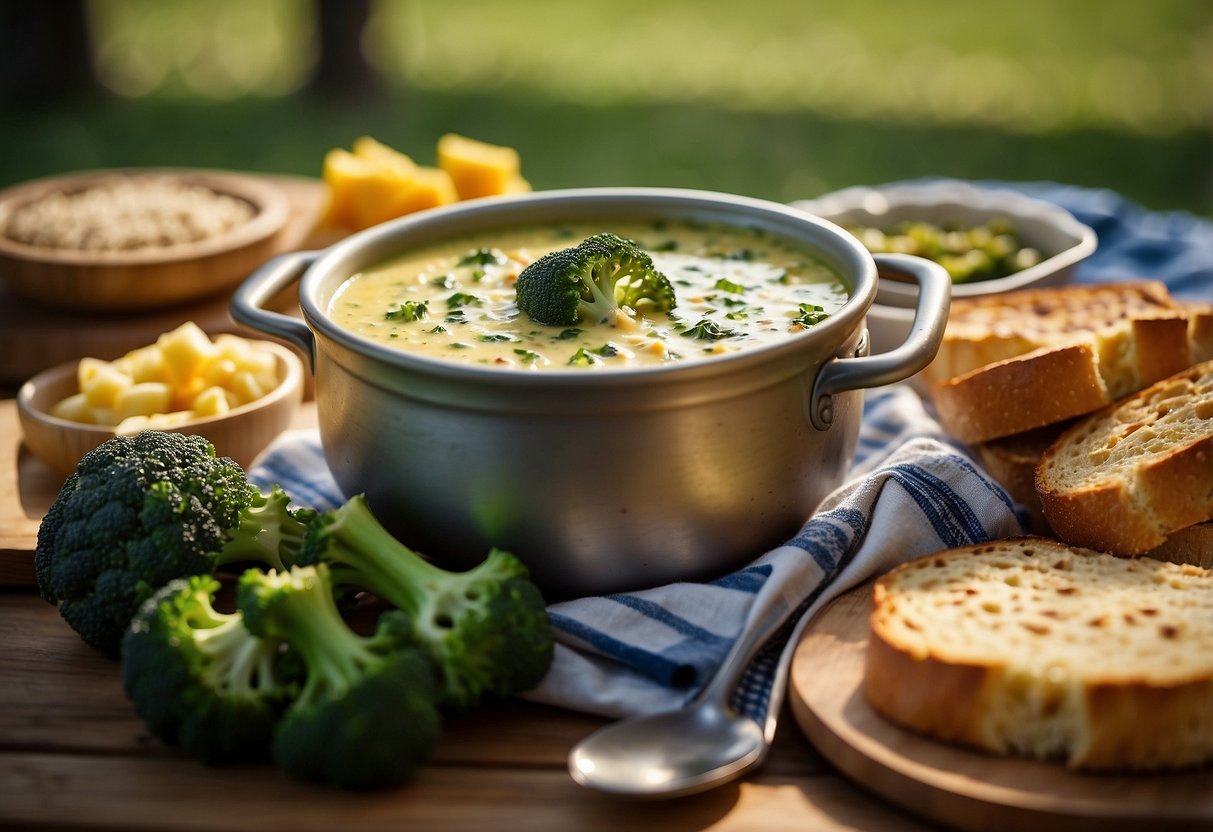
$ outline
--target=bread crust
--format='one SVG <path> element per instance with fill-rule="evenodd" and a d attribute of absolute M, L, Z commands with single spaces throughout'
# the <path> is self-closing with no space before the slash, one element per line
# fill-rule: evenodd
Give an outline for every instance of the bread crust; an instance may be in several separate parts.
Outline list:
<path fill-rule="evenodd" d="M 1213 362 L 1206 362 L 1167 378 L 1123 401 L 1073 425 L 1044 452 L 1036 472 L 1036 487 L 1045 519 L 1058 538 L 1069 543 L 1121 555 L 1137 555 L 1163 545 L 1170 533 L 1213 519 L 1213 418 L 1200 420 L 1190 435 L 1166 437 L 1166 453 L 1145 455 L 1126 472 L 1114 471 L 1101 475 L 1100 460 L 1079 453 L 1092 445 L 1134 441 L 1134 434 L 1143 426 L 1137 419 L 1145 405 L 1172 390 L 1177 381 L 1194 381 L 1213 373 Z M 1083 485 L 1069 486 L 1062 480 L 1076 468 L 1091 472 Z M 1213 397 L 1208 398 L 1209 407 L 1213 410 Z"/>
<path fill-rule="evenodd" d="M 865 661 L 864 694 L 874 710 L 897 724 L 938 739 L 999 754 L 1063 760 L 1070 768 L 1095 770 L 1145 770 L 1183 768 L 1213 762 L 1213 658 L 1206 615 L 1213 603 L 1213 571 L 1143 559 L 1119 559 L 1045 538 L 1028 536 L 944 551 L 904 564 L 877 580 L 872 593 L 871 631 Z M 1070 650 L 1090 650 L 1100 658 L 1069 663 L 1061 659 Z M 1056 646 L 1048 656 L 1037 655 L 1052 640 Z M 1009 638 L 1021 626 L 1034 635 Z M 1060 629 L 1032 628 L 1047 621 Z M 958 608 L 958 595 L 972 598 Z"/>
<path fill-rule="evenodd" d="M 928 383 L 935 383 L 970 372 L 980 367 L 1046 347 L 1054 347 L 1071 343 L 1076 335 L 1107 329 L 1123 321 L 1140 318 L 1169 317 L 1186 314 L 1170 296 L 1164 283 L 1152 279 L 1099 284 L 1077 284 L 1039 289 L 1029 289 L 982 297 L 953 299 L 947 328 L 937 356 L 922 375 Z"/>
<path fill-rule="evenodd" d="M 1084 342 L 1056 348 L 1048 348 L 992 364 L 940 383 L 930 389 L 931 398 L 942 426 L 963 443 L 979 443 L 1038 428 L 1098 410 L 1108 403 L 1107 389 L 1098 371 L 1095 347 L 1092 343 Z"/>

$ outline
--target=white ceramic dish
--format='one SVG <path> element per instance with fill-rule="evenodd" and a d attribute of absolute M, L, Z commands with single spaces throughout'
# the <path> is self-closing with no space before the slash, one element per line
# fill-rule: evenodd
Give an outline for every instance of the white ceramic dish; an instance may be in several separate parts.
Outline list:
<path fill-rule="evenodd" d="M 1058 206 L 1010 190 L 978 187 L 965 182 L 944 180 L 935 182 L 847 188 L 814 199 L 792 202 L 792 206 L 842 226 L 862 226 L 888 229 L 902 221 L 917 219 L 939 224 L 979 225 L 999 217 L 1010 220 L 1025 244 L 1037 249 L 1043 257 L 1037 265 L 1006 277 L 953 286 L 953 298 L 976 297 L 1016 290 L 1068 283 L 1077 265 L 1095 251 L 1097 242 L 1095 232 Z M 915 284 L 882 278 L 875 301 L 867 317 L 874 351 L 882 351 L 886 345 L 901 343 L 910 326 L 917 291 Z"/>

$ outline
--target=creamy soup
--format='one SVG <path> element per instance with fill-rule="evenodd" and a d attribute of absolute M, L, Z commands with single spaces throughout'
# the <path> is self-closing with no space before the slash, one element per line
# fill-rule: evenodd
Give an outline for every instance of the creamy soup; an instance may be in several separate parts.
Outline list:
<path fill-rule="evenodd" d="M 366 338 L 407 351 L 462 362 L 534 370 L 581 367 L 606 369 L 703 360 L 780 340 L 823 321 L 847 301 L 847 290 L 835 273 L 796 245 L 761 231 L 659 221 L 648 223 L 624 222 L 491 232 L 427 246 L 349 277 L 332 299 L 328 313 L 333 322 Z M 538 257 L 607 231 L 637 242 L 673 285 L 677 305 L 668 313 L 617 315 L 608 324 L 583 321 L 569 327 L 538 324 L 516 306 L 514 285 L 519 273 Z"/>

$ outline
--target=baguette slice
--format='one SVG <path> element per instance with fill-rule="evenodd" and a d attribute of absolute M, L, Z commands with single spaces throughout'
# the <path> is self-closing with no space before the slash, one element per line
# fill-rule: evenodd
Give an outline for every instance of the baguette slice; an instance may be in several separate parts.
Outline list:
<path fill-rule="evenodd" d="M 1036 473 L 1036 485 L 1044 515 L 1055 535 L 1068 543 L 1123 555 L 1141 554 L 1163 544 L 1169 534 L 1213 518 L 1213 360 L 1189 368 L 1083 420 L 1062 434 L 1045 452 Z"/>
<path fill-rule="evenodd" d="M 1060 761 L 1077 770 L 1142 770 L 1183 768 L 1213 760 L 1213 570 L 1143 558 L 1126 559 L 1068 546 L 1049 539 L 1026 537 L 944 551 L 900 566 L 877 581 L 865 669 L 864 693 L 875 710 L 898 724 L 933 737 L 998 754 Z"/>
<path fill-rule="evenodd" d="M 1175 304 L 1161 283 L 1146 281 L 1098 285 L 1078 285 L 1014 293 L 996 297 L 956 301 L 939 354 L 927 371 L 930 394 L 943 427 L 963 442 L 976 443 L 1019 433 L 1090 413 L 1179 371 L 1213 351 L 1213 309 Z"/>

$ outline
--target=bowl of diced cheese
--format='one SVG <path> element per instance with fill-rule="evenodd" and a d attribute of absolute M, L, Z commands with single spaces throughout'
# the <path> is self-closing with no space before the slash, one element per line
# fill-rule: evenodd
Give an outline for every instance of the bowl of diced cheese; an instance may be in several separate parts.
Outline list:
<path fill-rule="evenodd" d="M 202 435 L 214 444 L 218 455 L 230 457 L 245 467 L 279 434 L 289 427 L 302 399 L 305 375 L 301 360 L 291 350 L 272 342 L 222 332 L 213 338 L 192 322 L 185 323 L 148 344 L 111 361 L 88 357 L 51 368 L 29 379 L 18 392 L 17 406 L 27 448 L 60 474 L 72 473 L 83 455 L 114 436 L 150 429 Z"/>

